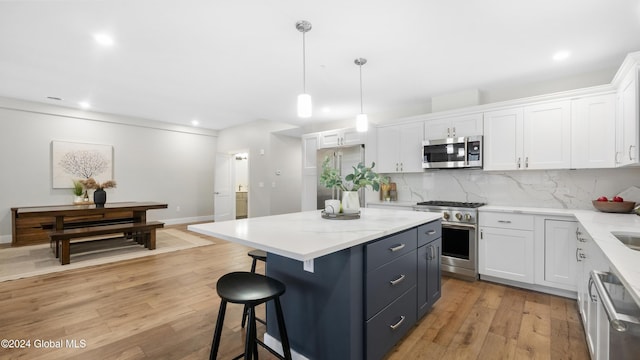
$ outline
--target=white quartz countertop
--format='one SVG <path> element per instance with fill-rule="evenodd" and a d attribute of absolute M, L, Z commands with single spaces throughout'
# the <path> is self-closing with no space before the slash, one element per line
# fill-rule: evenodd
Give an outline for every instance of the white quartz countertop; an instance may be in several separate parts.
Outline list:
<path fill-rule="evenodd" d="M 272 253 L 300 261 L 310 260 L 361 244 L 388 235 L 442 218 L 440 213 L 410 212 L 401 210 L 366 208 L 361 208 L 361 218 L 353 220 L 337 220 L 323 219 L 319 210 L 244 219 L 217 222 L 193 225 L 188 225 L 188 230 L 234 242 L 246 245 Z"/>
<path fill-rule="evenodd" d="M 640 216 L 633 214 L 621 214 L 605 213 L 594 210 L 559 209 L 549 208 L 536 208 L 501 206 L 484 206 L 479 208 L 480 212 L 498 212 L 521 213 L 536 215 L 571 216 L 576 218 L 603 252 L 611 264 L 613 272 L 617 275 L 633 297 L 636 303 L 640 305 L 640 251 L 633 250 L 627 247 L 614 237 L 611 232 L 634 233 L 640 234 Z"/>

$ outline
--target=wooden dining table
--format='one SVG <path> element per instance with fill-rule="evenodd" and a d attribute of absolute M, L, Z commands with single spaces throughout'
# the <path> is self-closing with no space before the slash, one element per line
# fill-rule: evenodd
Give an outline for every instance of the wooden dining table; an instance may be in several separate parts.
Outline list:
<path fill-rule="evenodd" d="M 136 223 L 143 223 L 147 221 L 147 211 L 155 209 L 166 209 L 169 204 L 157 202 L 111 202 L 103 206 L 89 205 L 67 205 L 20 207 L 11 208 L 12 218 L 12 246 L 30 245 L 50 242 L 48 235 L 50 230 L 61 230 L 71 227 L 89 226 L 97 223 L 104 224 L 129 221 Z"/>

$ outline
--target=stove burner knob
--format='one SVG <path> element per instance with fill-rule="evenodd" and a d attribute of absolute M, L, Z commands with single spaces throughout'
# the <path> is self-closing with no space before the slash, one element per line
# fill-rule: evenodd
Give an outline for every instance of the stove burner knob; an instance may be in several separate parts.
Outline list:
<path fill-rule="evenodd" d="M 456 219 L 460 221 L 462 218 L 462 214 L 460 213 L 456 213 L 455 215 Z"/>
<path fill-rule="evenodd" d="M 443 213 L 443 217 L 445 220 L 449 220 L 450 216 L 451 215 L 447 212 L 445 212 Z"/>
<path fill-rule="evenodd" d="M 468 214 L 468 213 L 464 215 L 464 220 L 468 222 L 469 222 L 473 219 L 472 218 L 471 214 Z"/>

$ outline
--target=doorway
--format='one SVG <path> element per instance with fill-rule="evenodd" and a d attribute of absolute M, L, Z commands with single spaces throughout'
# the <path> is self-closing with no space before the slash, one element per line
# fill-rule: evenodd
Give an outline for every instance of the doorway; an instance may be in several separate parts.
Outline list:
<path fill-rule="evenodd" d="M 247 218 L 249 213 L 248 201 L 249 195 L 249 175 L 248 152 L 239 152 L 234 155 L 234 165 L 233 170 L 235 173 L 235 186 L 234 186 L 236 197 L 236 211 L 235 218 L 240 219 Z"/>

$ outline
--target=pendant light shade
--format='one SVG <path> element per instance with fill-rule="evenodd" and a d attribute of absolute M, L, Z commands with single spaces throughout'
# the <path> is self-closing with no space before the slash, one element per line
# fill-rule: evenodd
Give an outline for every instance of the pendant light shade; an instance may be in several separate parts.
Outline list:
<path fill-rule="evenodd" d="M 361 112 L 357 115 L 356 120 L 356 130 L 359 132 L 364 132 L 368 131 L 368 119 L 367 115 L 363 112 L 363 97 L 362 92 L 363 94 L 362 83 L 362 65 L 366 64 L 367 60 L 363 58 L 355 59 L 354 63 L 359 66 L 360 76 L 360 92 Z"/>
<path fill-rule="evenodd" d="M 298 116 L 302 118 L 306 118 L 311 117 L 312 113 L 312 105 L 311 96 L 306 93 L 306 49 L 305 36 L 306 32 L 310 31 L 312 27 L 311 23 L 305 20 L 301 20 L 296 23 L 296 29 L 302 33 L 303 37 L 303 49 L 302 53 L 303 67 L 303 94 L 298 95 L 297 106 L 297 110 Z"/>
<path fill-rule="evenodd" d="M 368 131 L 368 119 L 367 114 L 362 114 L 362 113 L 357 115 L 356 120 L 356 130 L 359 132 L 364 132 Z"/>
<path fill-rule="evenodd" d="M 312 113 L 312 104 L 311 97 L 308 93 L 303 93 L 298 95 L 297 102 L 297 109 L 298 117 L 305 118 L 311 117 Z"/>

